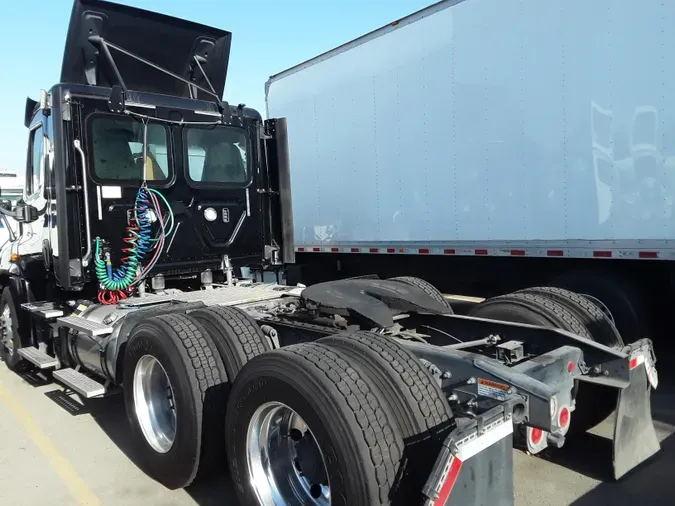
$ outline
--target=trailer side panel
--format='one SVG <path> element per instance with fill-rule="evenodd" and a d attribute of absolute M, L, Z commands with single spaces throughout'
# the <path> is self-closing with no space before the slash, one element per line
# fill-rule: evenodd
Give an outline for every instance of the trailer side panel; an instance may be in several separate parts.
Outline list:
<path fill-rule="evenodd" d="M 568 0 L 534 1 L 448 0 L 272 78 L 267 87 L 268 115 L 288 118 L 296 244 L 309 247 L 373 245 L 443 250 L 460 243 L 457 254 L 495 245 L 517 251 L 535 244 L 543 257 L 549 245 L 608 250 L 617 245 L 635 251 L 635 258 L 665 258 L 675 236 L 672 214 L 675 203 L 675 118 L 667 87 L 675 66 L 670 27 L 675 25 L 675 5 L 658 1 Z M 666 252 L 647 256 L 639 252 L 651 248 Z M 598 256 L 590 250 L 580 256 Z"/>

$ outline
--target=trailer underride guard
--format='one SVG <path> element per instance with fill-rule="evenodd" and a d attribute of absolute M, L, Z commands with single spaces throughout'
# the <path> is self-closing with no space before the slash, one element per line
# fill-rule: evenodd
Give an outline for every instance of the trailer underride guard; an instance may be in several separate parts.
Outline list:
<path fill-rule="evenodd" d="M 514 445 L 534 454 L 560 446 L 576 432 L 588 430 L 615 411 L 613 446 L 614 474 L 617 479 L 660 450 L 651 418 L 650 393 L 658 382 L 650 339 L 624 344 L 610 319 L 591 300 L 564 290 L 536 287 L 487 300 L 467 314 L 457 314 L 434 286 L 418 278 L 355 278 L 303 287 L 264 282 L 264 276 L 294 262 L 288 142 L 284 118 L 264 120 L 255 110 L 222 102 L 231 38 L 230 32 L 100 0 L 75 0 L 67 38 L 60 83 L 25 106 L 30 137 L 24 198 L 14 206 L 0 201 L 2 220 L 15 219 L 19 229 L 1 251 L 0 354 L 11 370 L 36 369 L 85 399 L 123 393 L 137 460 L 148 475 L 169 488 L 180 488 L 227 465 L 241 505 L 513 505 L 512 450 Z"/>

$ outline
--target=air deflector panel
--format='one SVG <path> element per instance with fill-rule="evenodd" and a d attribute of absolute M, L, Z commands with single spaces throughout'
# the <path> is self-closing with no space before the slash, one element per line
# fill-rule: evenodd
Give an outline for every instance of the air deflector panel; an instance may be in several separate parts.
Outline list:
<path fill-rule="evenodd" d="M 210 86 L 195 63 L 196 55 L 216 94 L 222 98 L 226 79 L 231 39 L 231 32 L 157 13 L 100 0 L 75 0 L 67 36 L 62 65 L 61 82 L 94 85 L 109 87 L 118 83 L 114 73 L 101 51 L 90 42 L 90 38 L 98 36 L 186 79 L 191 79 L 190 68 L 194 68 L 194 83 L 209 90 Z M 111 53 L 127 88 L 131 90 L 151 92 L 181 97 L 190 97 L 188 85 L 127 55 L 111 49 Z M 208 95 L 199 92 L 198 98 L 207 99 Z"/>

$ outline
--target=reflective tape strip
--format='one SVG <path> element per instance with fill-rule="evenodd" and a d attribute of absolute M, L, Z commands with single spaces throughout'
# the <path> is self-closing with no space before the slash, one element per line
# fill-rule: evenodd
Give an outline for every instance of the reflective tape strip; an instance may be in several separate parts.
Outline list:
<path fill-rule="evenodd" d="M 442 255 L 465 256 L 492 256 L 533 257 L 607 259 L 615 258 L 652 260 L 665 259 L 675 260 L 675 248 L 661 251 L 651 250 L 621 249 L 596 249 L 580 247 L 572 247 L 559 249 L 542 247 L 520 247 L 516 248 L 506 247 L 469 247 L 445 246 L 431 247 L 382 245 L 336 246 L 324 246 L 312 244 L 296 246 L 296 252 L 301 253 L 315 252 L 330 253 L 388 254 L 405 255 Z"/>
<path fill-rule="evenodd" d="M 634 369 L 640 365 L 644 364 L 645 360 L 645 358 L 643 354 L 639 354 L 637 355 L 632 357 L 629 361 L 629 368 L 630 370 Z"/>
<path fill-rule="evenodd" d="M 629 370 L 632 370 L 643 364 L 645 365 L 646 372 L 649 382 L 655 390 L 658 386 L 659 381 L 658 377 L 658 373 L 654 364 L 651 358 L 646 357 L 644 353 L 638 352 L 629 359 Z"/>
<path fill-rule="evenodd" d="M 448 498 L 458 478 L 462 465 L 462 460 L 454 456 L 451 455 L 438 497 L 431 504 L 434 506 L 445 506 Z"/>
<path fill-rule="evenodd" d="M 513 433 L 513 424 L 510 420 L 496 422 L 487 426 L 484 433 L 480 436 L 474 435 L 457 443 L 458 451 L 457 455 L 463 462 L 476 455 L 485 449 L 509 435 Z"/>

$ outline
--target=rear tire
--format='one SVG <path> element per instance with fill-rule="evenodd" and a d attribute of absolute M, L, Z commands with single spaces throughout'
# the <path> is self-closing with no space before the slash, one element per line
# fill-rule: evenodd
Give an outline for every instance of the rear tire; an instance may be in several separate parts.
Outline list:
<path fill-rule="evenodd" d="M 471 316 L 530 324 L 553 328 L 559 328 L 571 332 L 588 339 L 592 339 L 590 332 L 577 317 L 561 304 L 542 296 L 525 293 L 514 293 L 489 299 L 477 305 L 468 313 Z"/>
<path fill-rule="evenodd" d="M 559 328 L 589 339 L 593 340 L 591 333 L 581 320 L 561 303 L 546 297 L 521 292 L 492 298 L 474 307 L 470 312 L 471 316 L 530 324 L 553 328 Z M 569 433 L 576 433 L 585 432 L 594 427 L 607 418 L 616 409 L 616 397 L 611 395 L 606 388 L 598 387 L 576 381 L 577 392 L 575 397 L 576 407 L 570 425 Z"/>
<path fill-rule="evenodd" d="M 357 368 L 361 374 L 368 376 L 390 407 L 402 432 L 403 439 L 406 443 L 406 473 L 402 478 L 403 493 L 408 495 L 410 504 L 414 502 L 430 473 L 443 440 L 449 431 L 452 418 L 452 411 L 438 383 L 421 363 L 418 358 L 392 338 L 368 331 L 347 332 L 320 339 L 317 343 L 326 345 L 338 351 L 348 359 L 351 366 Z"/>
<path fill-rule="evenodd" d="M 271 345 L 256 322 L 246 313 L 238 308 L 223 306 L 213 306 L 207 308 L 194 311 L 188 314 L 200 323 L 208 332 L 213 339 L 216 347 L 224 364 L 229 378 L 234 381 L 242 367 L 250 360 L 256 356 L 273 349 Z"/>
<path fill-rule="evenodd" d="M 639 291 L 627 281 L 616 278 L 602 272 L 591 270 L 564 274 L 554 279 L 550 284 L 553 286 L 567 289 L 582 295 L 589 295 L 598 300 L 607 307 L 624 342 L 630 343 L 648 335 L 648 326 L 646 322 L 646 312 Z"/>
<path fill-rule="evenodd" d="M 130 336 L 126 347 L 123 368 L 124 397 L 127 415 L 130 423 L 133 445 L 137 452 L 139 466 L 148 475 L 170 489 L 186 487 L 200 474 L 206 473 L 215 465 L 216 449 L 222 448 L 226 395 L 227 374 L 213 343 L 204 328 L 187 316 L 179 314 L 168 314 L 149 318 L 136 326 Z M 162 397 L 161 391 L 168 392 Z"/>
<path fill-rule="evenodd" d="M 17 372 L 21 370 L 26 363 L 17 352 L 22 346 L 18 321 L 17 309 L 9 287 L 5 287 L 0 298 L 0 324 L 2 328 L 0 335 L 0 360 L 4 361 L 9 369 Z"/>
<path fill-rule="evenodd" d="M 430 283 L 420 278 L 408 276 L 401 276 L 399 277 L 390 278 L 390 280 L 399 282 L 417 287 L 426 293 L 435 300 L 452 311 L 451 305 L 438 289 Z"/>
<path fill-rule="evenodd" d="M 594 341 L 609 347 L 618 349 L 622 349 L 624 345 L 623 339 L 614 325 L 607 315 L 594 303 L 588 300 L 586 297 L 565 289 L 553 287 L 532 287 L 521 290 L 515 293 L 527 293 L 548 298 L 562 305 L 576 316 L 584 325 L 590 333 Z"/>
<path fill-rule="evenodd" d="M 225 433 L 230 473 L 241 505 L 259 506 L 258 495 L 265 496 L 271 489 L 270 481 L 275 481 L 279 491 L 276 504 L 329 504 L 325 502 L 314 503 L 307 495 L 310 487 L 295 487 L 295 494 L 288 484 L 298 482 L 298 465 L 303 472 L 310 467 L 315 479 L 330 487 L 330 506 L 373 506 L 389 504 L 403 449 L 402 436 L 387 403 L 379 397 L 377 390 L 368 377 L 349 365 L 340 353 L 324 345 L 312 343 L 288 346 L 253 358 L 242 368 L 230 395 Z M 284 420 L 281 416 L 261 416 L 266 409 L 286 410 L 301 418 L 308 431 L 300 431 L 301 437 L 295 439 L 287 427 L 276 430 L 262 429 L 263 421 Z M 315 459 L 286 462 L 289 444 L 279 440 L 287 433 L 297 443 L 290 443 L 296 452 L 302 440 L 306 447 L 319 449 L 305 454 Z M 274 472 L 265 469 L 268 459 L 260 457 L 261 448 L 265 450 Z M 273 437 L 280 432 L 282 437 Z"/>

